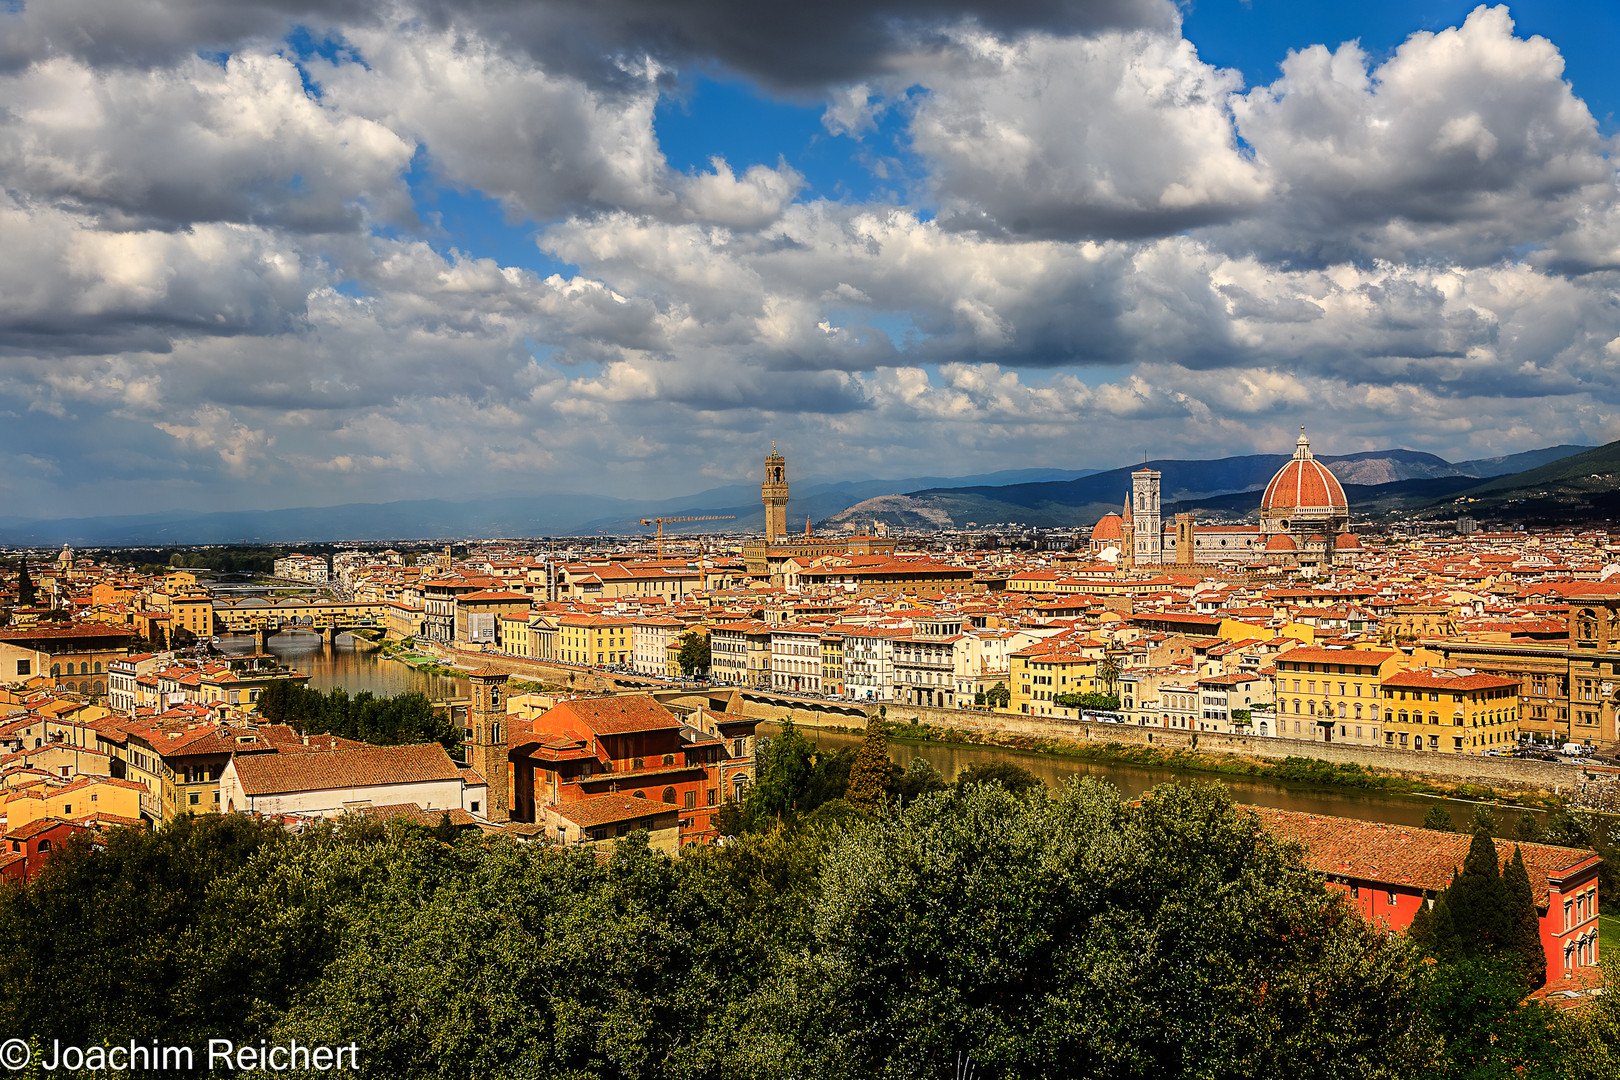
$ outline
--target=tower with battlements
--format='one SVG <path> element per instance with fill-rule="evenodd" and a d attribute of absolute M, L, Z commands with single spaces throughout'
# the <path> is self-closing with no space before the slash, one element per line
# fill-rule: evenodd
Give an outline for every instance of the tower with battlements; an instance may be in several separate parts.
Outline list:
<path fill-rule="evenodd" d="M 765 528 L 767 545 L 773 545 L 786 540 L 786 517 L 789 489 L 785 474 L 785 459 L 778 451 L 773 440 L 771 455 L 765 460 L 765 478 L 761 488 L 765 511 Z"/>

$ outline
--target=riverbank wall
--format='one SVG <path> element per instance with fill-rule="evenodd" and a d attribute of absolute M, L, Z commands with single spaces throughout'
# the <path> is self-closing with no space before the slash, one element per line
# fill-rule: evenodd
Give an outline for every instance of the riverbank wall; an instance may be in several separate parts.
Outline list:
<path fill-rule="evenodd" d="M 607 693 L 617 689 L 611 678 L 589 668 L 546 661 L 532 660 L 460 649 L 418 639 L 412 647 L 414 652 L 424 656 L 430 656 L 448 666 L 493 667 L 516 678 L 537 682 L 578 693 Z"/>
<path fill-rule="evenodd" d="M 965 741 L 1009 745 L 1058 741 L 1150 747 L 1165 753 L 1184 750 L 1268 760 L 1297 757 L 1358 766 L 1414 780 L 1475 783 L 1506 791 L 1546 792 L 1574 797 L 1589 780 L 1588 769 L 1567 764 L 1506 757 L 1466 757 L 1426 753 L 1421 755 L 1312 740 L 1192 732 L 1104 723 L 1090 723 L 969 710 L 955 710 L 885 703 L 885 718 L 889 723 L 913 724 L 933 729 L 943 738 L 965 737 Z M 857 729 L 864 727 L 865 716 L 852 716 L 849 706 L 821 708 L 819 704 L 744 693 L 745 715 L 774 720 L 789 717 L 800 726 Z"/>

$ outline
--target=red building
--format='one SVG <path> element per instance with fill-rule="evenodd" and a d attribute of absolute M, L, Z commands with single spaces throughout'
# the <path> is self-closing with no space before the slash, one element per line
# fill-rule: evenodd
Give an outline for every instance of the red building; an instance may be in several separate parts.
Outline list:
<path fill-rule="evenodd" d="M 29 822 L 6 834 L 0 852 L 0 878 L 18 882 L 34 880 L 54 851 L 64 846 L 73 835 L 90 830 L 86 825 L 57 818 L 44 817 Z"/>
<path fill-rule="evenodd" d="M 712 841 L 716 836 L 711 819 L 728 797 L 727 782 L 743 770 L 738 759 L 751 760 L 755 720 L 726 714 L 694 717 L 703 727 L 687 724 L 649 695 L 564 700 L 528 723 L 512 718 L 507 740 L 512 774 L 511 814 L 514 821 L 538 822 L 541 807 L 575 803 L 615 794 L 660 804 L 676 810 L 680 843 Z M 589 840 L 611 839 L 606 822 L 590 821 Z M 607 806 L 612 801 L 599 801 L 592 806 Z"/>
<path fill-rule="evenodd" d="M 1472 836 L 1251 806 L 1272 834 L 1297 840 L 1304 846 L 1306 865 L 1324 875 L 1329 885 L 1348 893 L 1354 906 L 1369 920 L 1393 930 L 1404 930 L 1411 922 L 1426 891 L 1431 897 L 1447 886 L 1466 859 Z M 1495 840 L 1499 862 L 1507 864 L 1518 846 L 1528 871 L 1541 923 L 1541 936 L 1547 959 L 1547 978 L 1551 982 L 1598 963 L 1598 855 L 1592 851 L 1532 843 Z"/>

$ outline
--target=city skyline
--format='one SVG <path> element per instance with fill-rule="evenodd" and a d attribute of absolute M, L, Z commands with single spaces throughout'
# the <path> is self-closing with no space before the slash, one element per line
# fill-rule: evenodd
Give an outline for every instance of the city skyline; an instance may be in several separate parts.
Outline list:
<path fill-rule="evenodd" d="M 10 517 L 285 507 L 565 490 L 641 499 L 750 481 L 772 438 L 791 448 L 796 476 L 960 475 L 1026 467 L 1117 468 L 1142 456 L 1200 458 L 1286 450 L 1303 422 L 1324 455 L 1406 446 L 1455 460 L 1620 438 L 1620 177 L 1614 165 L 1620 14 L 1596 2 L 1305 10 L 1264 0 L 1197 3 L 910 0 L 787 11 L 716 1 L 673 15 L 634 0 L 590 5 L 402 2 L 373 15 L 334 3 L 80 3 L 0 11 L 0 343 L 0 501 Z"/>

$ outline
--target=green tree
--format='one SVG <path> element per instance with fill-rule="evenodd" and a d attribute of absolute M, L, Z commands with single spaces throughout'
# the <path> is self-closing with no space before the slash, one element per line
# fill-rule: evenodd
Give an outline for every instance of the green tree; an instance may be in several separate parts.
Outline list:
<path fill-rule="evenodd" d="M 1108 693 L 1112 695 L 1114 686 L 1121 672 L 1121 664 L 1117 654 L 1109 653 L 1099 662 L 1097 669 L 1097 675 L 1106 688 Z"/>
<path fill-rule="evenodd" d="M 1420 987 L 1413 958 L 1403 943 L 1355 917 L 1299 862 L 1296 849 L 1274 840 L 1217 785 L 1164 786 L 1139 803 L 1125 804 L 1113 787 L 1085 780 L 1071 784 L 1055 799 L 1021 799 L 994 785 L 924 797 L 899 814 L 845 835 L 824 857 L 809 946 L 784 955 L 776 972 L 744 1006 L 735 1074 L 748 1077 L 814 1076 L 829 1079 L 939 1076 L 964 1058 L 994 1077 L 1403 1077 L 1420 1075 L 1435 1050 L 1416 1008 Z"/>
<path fill-rule="evenodd" d="M 886 786 L 890 780 L 891 767 L 888 752 L 888 744 L 883 722 L 875 716 L 869 719 L 865 740 L 850 772 L 847 801 L 859 811 L 867 813 L 876 811 L 883 805 Z"/>
<path fill-rule="evenodd" d="M 986 702 L 991 709 L 1005 709 L 1010 706 L 1011 690 L 1003 683 L 999 681 L 985 693 Z"/>
<path fill-rule="evenodd" d="M 1522 811 L 1515 822 L 1514 835 L 1515 839 L 1525 842 L 1532 842 L 1536 843 L 1545 842 L 1546 837 L 1544 828 L 1537 816 L 1528 811 Z"/>
<path fill-rule="evenodd" d="M 1498 822 L 1493 808 L 1489 804 L 1481 803 L 1475 806 L 1470 822 L 1468 831 L 1475 834 L 1482 829 L 1486 831 L 1488 835 L 1493 836 L 1498 832 Z"/>
<path fill-rule="evenodd" d="M 887 786 L 887 791 L 897 799 L 902 806 L 909 805 L 921 796 L 933 792 L 946 790 L 949 786 L 942 775 L 932 764 L 922 757 L 913 758 L 906 770 L 902 772 L 896 767 Z"/>
<path fill-rule="evenodd" d="M 1120 699 L 1117 695 L 1094 692 L 1080 692 L 1055 696 L 1054 702 L 1062 707 L 1092 710 L 1117 711 L 1120 707 Z"/>
<path fill-rule="evenodd" d="M 455 843 L 460 835 L 460 828 L 453 823 L 447 810 L 441 814 L 441 818 L 433 830 L 433 837 L 443 843 Z"/>
<path fill-rule="evenodd" d="M 1015 795 L 1021 795 L 1025 792 L 1044 788 L 1044 783 L 1030 771 L 1006 761 L 993 761 L 969 766 L 958 773 L 955 783 L 956 790 L 962 792 L 973 786 L 990 784 L 997 785 Z"/>
<path fill-rule="evenodd" d="M 1449 833 L 1456 832 L 1455 823 L 1449 808 L 1442 804 L 1436 803 L 1429 808 L 1421 824 L 1422 828 Z"/>
<path fill-rule="evenodd" d="M 685 675 L 706 673 L 710 670 L 712 659 L 711 645 L 708 635 L 693 630 L 682 636 L 676 661 Z"/>
<path fill-rule="evenodd" d="M 1509 907 L 1510 927 L 1506 948 L 1519 959 L 1527 986 L 1538 987 L 1546 983 L 1546 956 L 1540 933 L 1540 921 L 1531 881 L 1522 859 L 1520 848 L 1516 844 L 1512 859 L 1503 872 L 1503 885 Z"/>

